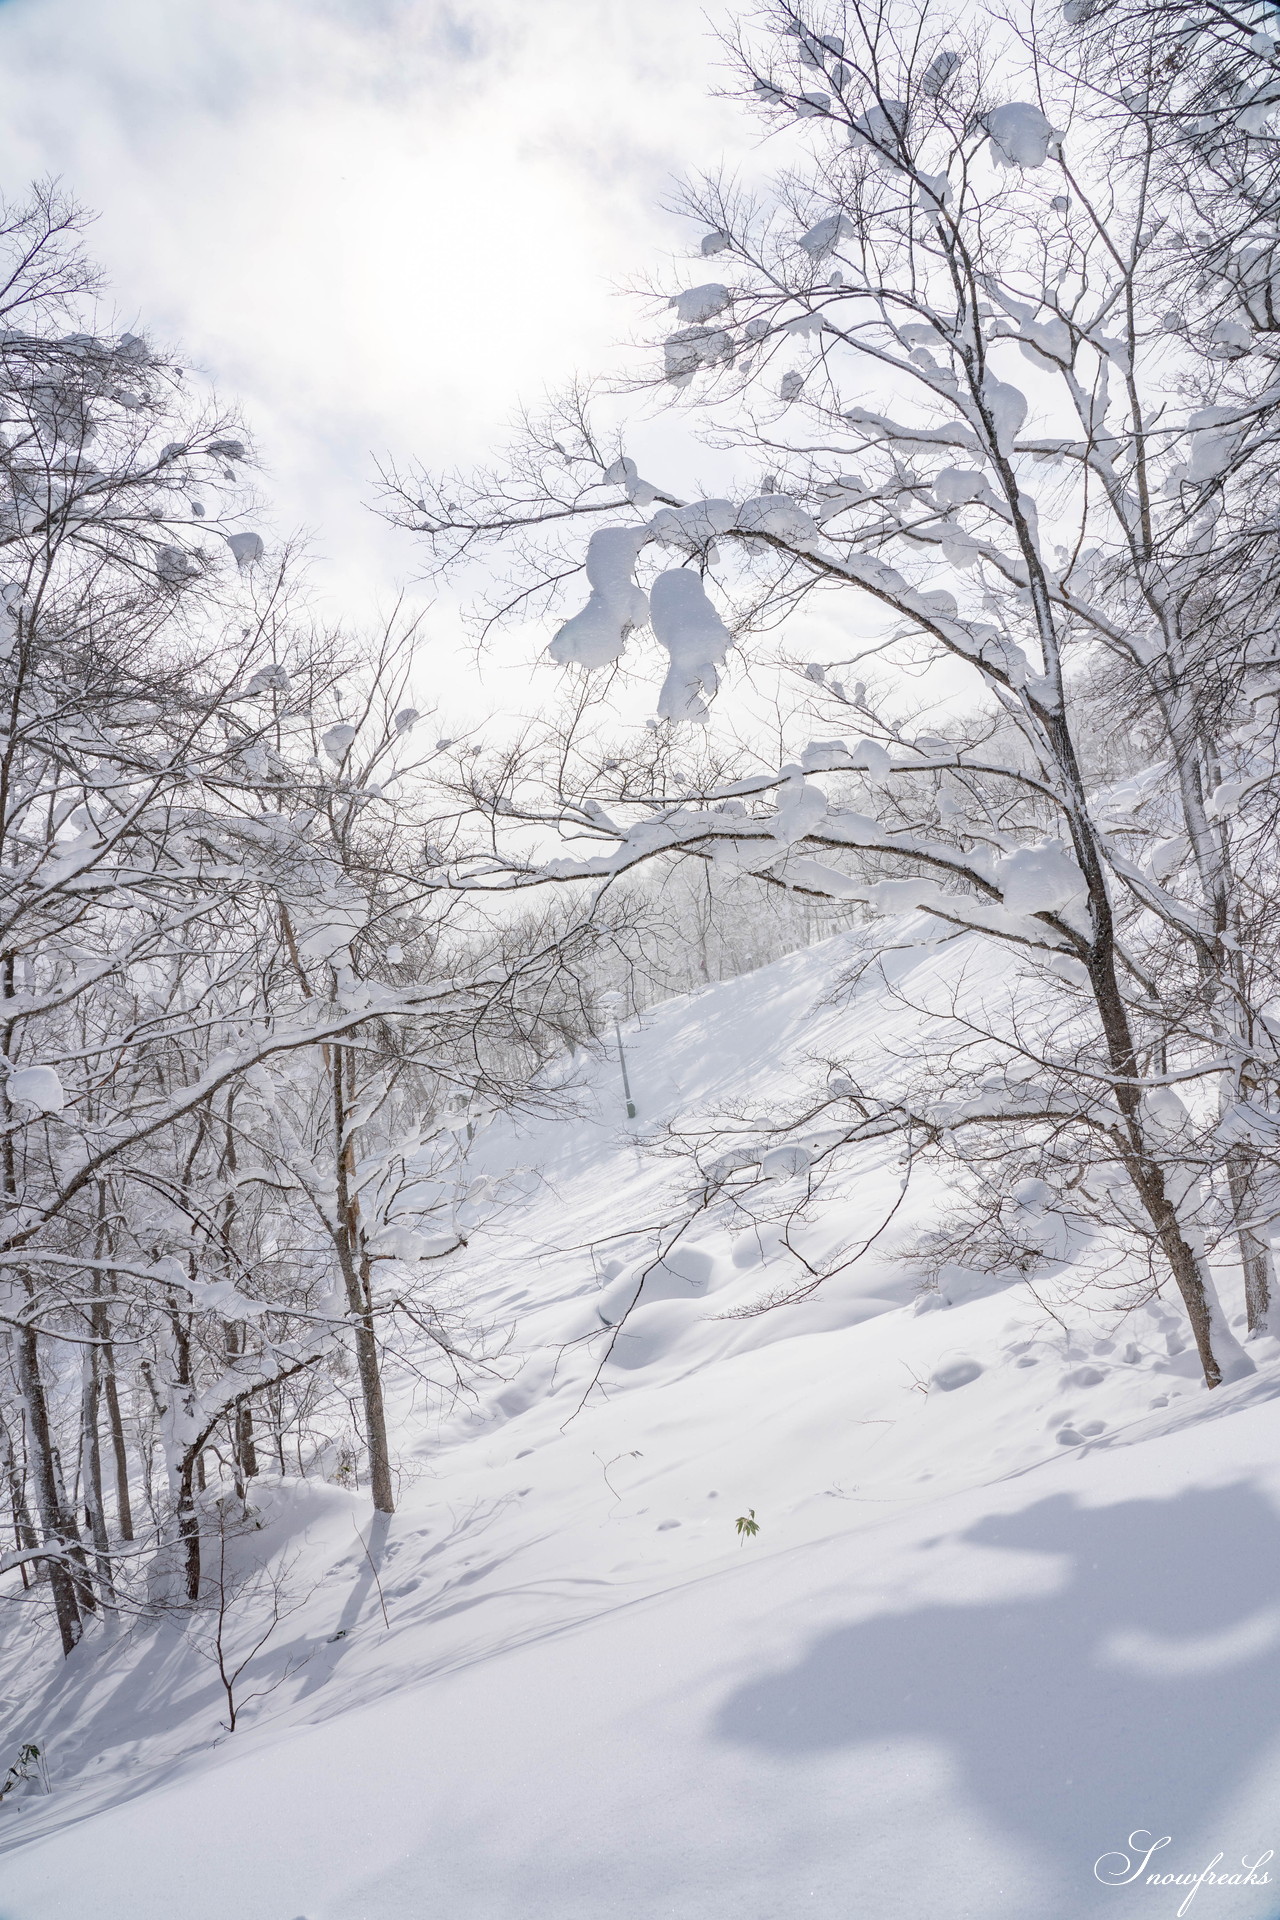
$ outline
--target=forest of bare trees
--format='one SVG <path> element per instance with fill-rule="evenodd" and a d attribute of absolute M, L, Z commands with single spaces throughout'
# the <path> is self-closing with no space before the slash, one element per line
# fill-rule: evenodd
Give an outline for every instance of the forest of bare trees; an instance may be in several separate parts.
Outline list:
<path fill-rule="evenodd" d="M 713 172 L 684 189 L 693 263 L 646 300 L 653 347 L 610 382 L 550 401 L 507 454 L 460 475 L 389 464 L 379 504 L 435 578 L 482 565 L 500 583 L 478 619 L 544 619 L 561 695 L 550 708 L 450 742 L 420 688 L 417 623 L 396 617 L 375 634 L 326 628 L 308 603 L 303 556 L 267 538 L 249 427 L 192 399 L 196 386 L 151 338 L 109 331 L 77 209 L 42 186 L 0 220 L 0 1070 L 0 1447 L 14 1542 L 2 1561 L 70 1650 L 103 1612 L 199 1603 L 218 1504 L 264 1472 L 341 1477 L 388 1514 L 398 1498 L 388 1392 L 465 1393 L 503 1340 L 452 1289 L 450 1259 L 505 1194 L 468 1173 L 467 1144 L 494 1113 L 553 1109 L 547 1063 L 609 1039 L 608 992 L 634 1007 L 732 975 L 841 928 L 862 927 L 864 972 L 906 943 L 981 937 L 1005 954 L 1005 996 L 977 1024 L 954 1003 L 921 1008 L 929 1044 L 917 1061 L 831 1059 L 796 1110 L 711 1119 L 681 1139 L 692 1209 L 773 1207 L 769 1155 L 805 1178 L 792 1212 L 820 1209 L 826 1174 L 869 1139 L 965 1173 L 968 1200 L 943 1237 L 957 1258 L 1043 1261 L 1088 1243 L 1100 1283 L 1121 1270 L 1130 1296 L 1176 1288 L 1210 1388 L 1253 1369 L 1220 1307 L 1212 1263 L 1242 1271 L 1252 1336 L 1270 1330 L 1280 1198 L 1280 617 L 1280 165 L 1271 119 L 1280 66 L 1251 9 L 1075 0 L 1048 26 L 956 23 L 915 0 L 808 7 L 782 0 L 725 46 L 735 89 L 780 163 L 751 187 Z M 628 422 L 659 410 L 737 461 L 732 497 L 690 497 L 631 457 Z M 807 618 L 825 657 L 797 655 L 786 623 Z M 778 715 L 774 741 L 743 718 L 755 693 Z"/>

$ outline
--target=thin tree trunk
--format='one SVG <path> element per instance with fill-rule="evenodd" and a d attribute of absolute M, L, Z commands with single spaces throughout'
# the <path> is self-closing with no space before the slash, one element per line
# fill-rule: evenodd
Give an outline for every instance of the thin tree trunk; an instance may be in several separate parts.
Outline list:
<path fill-rule="evenodd" d="M 257 1476 L 259 1470 L 251 1407 L 246 1403 L 241 1409 L 237 1428 L 238 1449 L 243 1473 L 246 1480 Z"/>
<path fill-rule="evenodd" d="M 199 1519 L 194 1497 L 196 1486 L 204 1490 L 203 1448 L 210 1435 L 206 1429 L 194 1444 L 186 1448 L 175 1468 L 172 1444 L 166 1444 L 166 1464 L 169 1468 L 171 1493 L 176 1493 L 175 1504 L 178 1540 L 182 1551 L 185 1589 L 188 1599 L 199 1600 L 201 1584 L 201 1545 Z M 162 1394 L 145 1360 L 140 1365 L 162 1424 L 162 1434 L 173 1435 L 179 1401 L 184 1413 L 190 1413 L 192 1388 L 189 1337 L 177 1300 L 171 1296 L 167 1302 L 173 1336 L 176 1377 Z"/>
<path fill-rule="evenodd" d="M 1253 1179 L 1246 1152 L 1238 1146 L 1230 1149 L 1227 1156 L 1227 1175 L 1243 1277 L 1249 1333 L 1255 1335 L 1268 1332 L 1274 1285 L 1274 1271 L 1270 1249 L 1249 1223 L 1254 1204 Z"/>
<path fill-rule="evenodd" d="M 193 1496 L 193 1480 L 197 1464 L 203 1458 L 203 1451 L 219 1421 L 226 1416 L 234 1422 L 240 1402 L 236 1402 L 215 1417 L 193 1441 L 182 1456 L 178 1478 L 178 1502 L 179 1539 L 184 1545 L 187 1595 L 191 1601 L 199 1600 L 202 1575 L 199 1524 Z M 277 1376 L 278 1381 L 292 1377 L 315 1363 L 319 1354 L 313 1354 L 295 1362 Z M 219 1508 L 220 1538 L 223 1519 Z"/>
<path fill-rule="evenodd" d="M 192 1449 L 183 1456 L 180 1472 L 177 1505 L 178 1537 L 183 1553 L 185 1590 L 188 1601 L 199 1601 L 202 1575 L 199 1521 L 194 1502 L 193 1481 L 197 1461 L 203 1462 L 199 1449 Z"/>
<path fill-rule="evenodd" d="M 128 1479 L 128 1461 L 114 1366 L 114 1352 L 110 1344 L 102 1347 L 103 1365 L 103 1389 L 114 1458 L 115 1484 L 119 1530 L 123 1541 L 131 1542 L 134 1537 Z M 108 1327 L 106 1307 L 100 1307 L 104 1335 Z"/>
<path fill-rule="evenodd" d="M 82 1636 L 83 1625 L 74 1582 L 62 1553 L 69 1544 L 65 1535 L 45 1389 L 40 1366 L 38 1336 L 35 1325 L 23 1325 L 15 1336 L 18 1376 L 26 1410 L 30 1457 L 43 1539 L 42 1544 L 55 1550 L 47 1562 L 56 1620 L 65 1658 L 72 1652 Z M 10 1209 L 16 1206 L 18 1187 L 13 1128 L 6 1123 L 0 1148 L 0 1165 L 5 1205 Z M 15 955 L 9 951 L 0 960 L 0 993 L 6 1006 L 12 1003 L 15 990 Z M 12 1021 L 5 1021 L 2 1037 L 5 1058 L 12 1058 L 14 1029 Z M 0 1119 L 9 1122 L 12 1114 L 5 1085 L 0 1083 Z M 34 1288 L 29 1274 L 21 1277 L 29 1300 L 33 1300 Z"/>
<path fill-rule="evenodd" d="M 86 1349 L 82 1395 L 82 1454 L 86 1512 L 90 1534 L 94 1545 L 98 1581 L 104 1606 L 113 1602 L 114 1593 L 103 1497 L 99 1424 L 100 1387 L 99 1354 L 96 1345 Z"/>
<path fill-rule="evenodd" d="M 67 1544 L 68 1561 L 82 1615 L 95 1612 L 97 1605 L 90 1576 L 88 1561 L 77 1521 L 75 1504 L 68 1498 L 60 1451 L 56 1444 L 52 1448 L 52 1457 L 63 1536 Z"/>
<path fill-rule="evenodd" d="M 234 1285 L 234 1239 L 238 1213 L 235 1177 L 238 1163 L 233 1114 L 234 1090 L 228 1096 L 224 1131 L 223 1164 L 229 1179 L 221 1226 L 223 1269 L 226 1280 Z M 248 1480 L 256 1476 L 258 1469 L 253 1434 L 252 1412 L 247 1400 L 237 1408 L 229 1424 L 237 1494 L 241 1501 L 245 1501 Z M 226 1329 L 226 1346 L 228 1361 L 232 1364 L 245 1353 L 247 1344 L 244 1326 L 228 1322 Z"/>
<path fill-rule="evenodd" d="M 246 1400 L 234 1410 L 228 1422 L 237 1497 L 243 1502 L 247 1495 L 247 1482 L 258 1473 L 251 1406 Z M 227 1361 L 232 1368 L 246 1350 L 244 1328 L 228 1322 L 225 1333 Z"/>
<path fill-rule="evenodd" d="M 1156 1236 L 1184 1302 L 1208 1388 L 1254 1373 L 1255 1365 L 1230 1331 L 1203 1254 L 1181 1220 L 1169 1194 L 1163 1168 L 1145 1151 L 1136 1166 L 1130 1166 L 1131 1177 L 1156 1230 Z"/>
<path fill-rule="evenodd" d="M 1125 1126 L 1122 1158 L 1183 1299 L 1208 1388 L 1256 1371 L 1253 1362 L 1233 1336 L 1221 1309 L 1207 1264 L 1188 1232 L 1169 1193 L 1165 1171 L 1151 1147 L 1141 1103 L 1142 1074 L 1116 972 L 1113 922 L 1099 853 L 1086 810 L 1072 828 L 1078 859 L 1089 882 L 1095 937 L 1089 960 L 1091 982 L 1115 1079 L 1114 1093 Z"/>
<path fill-rule="evenodd" d="M 1220 825 L 1212 825 L 1205 808 L 1204 738 L 1199 729 L 1200 716 L 1174 688 L 1156 684 L 1172 744 L 1184 818 L 1202 886 L 1210 902 L 1210 916 L 1216 935 L 1212 959 L 1206 955 L 1201 967 L 1207 1002 L 1233 1051 L 1248 1034 L 1245 1010 L 1250 1003 L 1243 954 L 1236 941 L 1224 938 L 1231 924 L 1235 880 L 1228 846 Z M 1274 1269 L 1270 1249 L 1250 1225 L 1253 1208 L 1253 1172 L 1249 1151 L 1240 1143 L 1227 1150 L 1226 1173 L 1244 1286 L 1249 1334 L 1267 1333 L 1274 1288 Z M 1220 1094 L 1224 1111 L 1234 1100 L 1246 1099 L 1250 1090 L 1239 1066 Z M 1218 776 L 1210 762 L 1210 785 L 1216 785 Z"/>
<path fill-rule="evenodd" d="M 1124 1162 L 1184 1300 L 1208 1387 L 1255 1370 L 1253 1362 L 1234 1338 L 1222 1314 L 1206 1263 L 1189 1237 L 1168 1192 L 1164 1171 L 1151 1148 L 1141 1107 L 1143 1076 L 1117 974 L 1114 918 L 1103 850 L 1090 812 L 1080 759 L 1065 709 L 1059 640 L 1036 532 L 1024 512 L 1017 474 L 999 447 L 999 437 L 983 395 L 983 368 L 975 357 L 969 368 L 974 400 L 986 430 L 989 454 L 1001 480 L 1028 573 L 1031 601 L 1044 656 L 1046 694 L 1030 696 L 1030 704 L 1050 743 L 1062 781 L 1072 850 L 1086 882 L 1092 931 L 1086 963 L 1114 1080 L 1114 1094 L 1124 1122 Z M 1185 756 L 1178 752 L 1179 775 L 1186 775 Z M 1194 819 L 1187 815 L 1188 832 L 1195 838 Z"/>
<path fill-rule="evenodd" d="M 287 1471 L 284 1449 L 284 1415 L 281 1392 L 277 1390 L 270 1400 L 268 1406 L 271 1422 L 271 1431 L 281 1478 L 286 1477 Z"/>
<path fill-rule="evenodd" d="M 128 1460 L 118 1395 L 108 1302 L 99 1297 L 94 1302 L 91 1312 L 91 1329 L 98 1344 L 98 1374 L 106 1404 L 113 1456 L 118 1521 L 122 1540 L 133 1541 L 133 1526 L 128 1481 Z M 109 1251 L 112 1243 L 112 1230 L 107 1207 L 108 1194 L 105 1183 L 99 1183 L 97 1207 L 97 1238 L 99 1259 Z M 113 1282 L 103 1272 L 99 1277 L 99 1288 L 114 1291 Z"/>
<path fill-rule="evenodd" d="M 17 1351 L 20 1377 L 27 1412 L 34 1482 L 44 1544 L 64 1553 L 69 1545 L 59 1499 L 45 1390 L 39 1363 L 38 1337 L 33 1327 L 23 1327 L 17 1335 Z M 51 1557 L 48 1562 L 51 1590 L 64 1656 L 71 1653 L 82 1637 L 83 1627 L 75 1583 L 63 1557 Z"/>
<path fill-rule="evenodd" d="M 354 1188 L 355 1153 L 347 1122 L 350 1105 L 345 1084 L 349 1072 L 343 1065 L 348 1050 L 336 1045 L 332 1051 L 333 1108 L 337 1175 L 338 1230 L 337 1247 L 353 1330 L 364 1411 L 373 1503 L 376 1510 L 390 1514 L 394 1507 L 385 1414 L 372 1306 L 370 1265 L 363 1251 L 358 1198 Z"/>
<path fill-rule="evenodd" d="M 8 1483 L 14 1524 L 15 1546 L 20 1551 L 31 1551 L 37 1548 L 39 1541 L 26 1499 L 24 1476 L 19 1467 L 17 1456 L 8 1427 L 0 1415 L 0 1445 L 3 1449 L 5 1474 Z M 30 1577 L 27 1564 L 23 1563 L 20 1569 L 24 1591 L 29 1589 Z"/>

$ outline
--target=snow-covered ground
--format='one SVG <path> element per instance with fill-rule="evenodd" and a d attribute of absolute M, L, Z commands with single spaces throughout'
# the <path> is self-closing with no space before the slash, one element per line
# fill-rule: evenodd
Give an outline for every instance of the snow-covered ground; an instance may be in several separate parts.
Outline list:
<path fill-rule="evenodd" d="M 151 1623 L 87 1641 L 65 1666 L 36 1661 L 21 1608 L 0 1617 L 4 1740 L 45 1743 L 53 1791 L 0 1805 L 0 1920 L 658 1920 L 739 1920 L 1173 1916 L 1190 1890 L 1146 1876 L 1243 1872 L 1280 1839 L 1280 1349 L 1259 1342 L 1257 1376 L 1211 1395 L 1200 1384 L 1179 1311 L 1156 1302 L 1115 1328 L 1105 1300 L 1053 1320 L 1022 1282 L 971 1291 L 925 1312 L 889 1237 L 810 1301 L 752 1319 L 724 1317 L 786 1276 L 770 1236 L 706 1220 L 647 1286 L 585 1406 L 582 1395 L 646 1252 L 636 1229 L 673 1218 L 684 1176 L 633 1134 L 740 1100 L 781 1107 L 820 1060 L 870 1043 L 911 1044 L 910 999 L 956 968 L 973 992 L 999 989 L 963 944 L 902 964 L 913 993 L 829 999 L 844 938 L 654 1010 L 625 1034 L 640 1119 L 627 1130 L 614 1058 L 588 1065 L 580 1116 L 523 1130 L 499 1121 L 476 1142 L 477 1166 L 537 1168 L 541 1182 L 468 1250 L 461 1280 L 475 1315 L 518 1333 L 478 1400 L 441 1417 L 408 1398 L 400 1410 L 401 1504 L 390 1524 L 372 1523 L 362 1498 L 318 1481 L 261 1483 L 261 1531 L 236 1545 L 280 1569 L 285 1616 L 242 1683 L 268 1689 L 227 1736 L 214 1673 L 179 1625 Z M 843 1176 L 806 1243 L 813 1249 L 855 1241 L 884 1215 L 900 1176 L 877 1149 Z M 1201 1885 L 1192 1912 L 1261 1920 L 1280 1914 L 1280 1877 L 1261 1884 Z M 1140 1830 L 1167 1842 L 1129 1885 L 1117 1855 Z M 941 1196 L 925 1183 L 911 1199 L 917 1228 Z M 753 1509 L 760 1533 L 740 1540 L 734 1522 Z"/>

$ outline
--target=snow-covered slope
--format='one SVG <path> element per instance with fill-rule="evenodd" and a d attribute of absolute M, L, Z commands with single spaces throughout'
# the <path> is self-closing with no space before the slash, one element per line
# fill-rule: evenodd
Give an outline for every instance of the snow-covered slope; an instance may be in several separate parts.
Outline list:
<path fill-rule="evenodd" d="M 934 1914 L 1057 1920 L 1175 1914 L 1188 1888 L 1147 1885 L 1147 1873 L 1244 1872 L 1280 1835 L 1280 1355 L 1264 1342 L 1255 1378 L 1207 1395 L 1175 1311 L 1156 1302 L 1114 1330 L 1102 1307 L 1055 1322 L 1020 1283 L 973 1291 L 927 1313 L 887 1240 L 811 1300 L 755 1319 L 731 1316 L 789 1273 L 768 1230 L 732 1234 L 709 1219 L 650 1280 L 584 1405 L 603 1345 L 683 1187 L 677 1165 L 640 1147 L 625 1123 L 616 1058 L 578 1065 L 580 1116 L 523 1130 L 502 1121 L 476 1142 L 477 1170 L 537 1169 L 527 1198 L 474 1238 L 458 1281 L 479 1318 L 518 1331 L 478 1398 L 443 1416 L 407 1397 L 400 1411 L 401 1508 L 373 1526 L 361 1498 L 315 1481 L 262 1484 L 262 1531 L 235 1546 L 280 1570 L 285 1615 L 243 1684 L 268 1689 L 227 1737 L 215 1677 L 178 1625 L 149 1623 L 87 1644 L 33 1690 L 21 1610 L 4 1623 L 5 1739 L 45 1742 L 54 1793 L 0 1806 L 0 1920 L 426 1920 L 782 1920 L 796 1914 L 899 1920 Z M 910 1047 L 916 1006 L 934 989 L 999 990 L 971 946 L 900 960 L 900 993 L 829 997 L 846 954 L 840 940 L 650 1012 L 625 1035 L 641 1131 L 739 1101 L 780 1108 L 824 1059 L 874 1045 Z M 897 1193 L 898 1171 L 872 1152 L 841 1181 L 806 1243 L 811 1253 L 857 1241 Z M 1274 1861 L 1269 1884 L 1201 1886 L 1195 1911 L 1264 1920 L 1280 1911 Z M 1116 1855 L 1140 1829 L 1168 1842 L 1129 1886 Z M 734 1522 L 754 1508 L 759 1535 L 740 1540 Z M 912 1220 L 941 1200 L 922 1188 Z"/>

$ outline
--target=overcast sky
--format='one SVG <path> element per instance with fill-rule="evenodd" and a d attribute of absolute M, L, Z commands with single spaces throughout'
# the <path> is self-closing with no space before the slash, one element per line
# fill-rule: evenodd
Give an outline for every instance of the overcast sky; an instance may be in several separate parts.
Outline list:
<path fill-rule="evenodd" d="M 482 0 L 473 5 L 418 0 L 0 0 L 0 181 L 12 196 L 33 176 L 52 172 L 100 215 L 91 243 L 110 275 L 122 325 L 142 324 L 243 403 L 258 438 L 281 528 L 310 527 L 329 604 L 359 611 L 414 570 L 413 548 L 366 512 L 375 455 L 464 464 L 485 455 L 518 400 L 610 362 L 612 345 L 632 333 L 636 311 L 614 289 L 683 244 L 684 227 L 660 210 L 673 173 L 739 150 L 749 131 L 737 110 L 710 97 L 717 54 L 704 9 L 690 0 Z"/>

